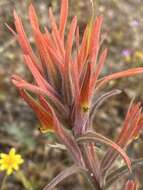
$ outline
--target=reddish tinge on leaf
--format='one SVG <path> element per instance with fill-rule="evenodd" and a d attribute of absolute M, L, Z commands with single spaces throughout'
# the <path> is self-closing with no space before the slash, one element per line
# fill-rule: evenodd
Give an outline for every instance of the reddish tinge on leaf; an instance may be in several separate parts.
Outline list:
<path fill-rule="evenodd" d="M 21 90 L 20 93 L 23 99 L 26 100 L 26 101 L 36 114 L 38 118 L 41 122 L 42 123 L 42 127 L 40 128 L 41 132 L 53 131 L 54 129 L 54 123 L 52 117 L 52 113 L 49 106 L 46 111 L 40 104 L 39 102 L 32 98 L 32 96 L 25 91 Z M 48 113 L 47 111 L 48 109 Z"/>
<path fill-rule="evenodd" d="M 130 173 L 132 173 L 131 162 L 124 150 L 131 141 L 138 136 L 139 132 L 142 127 L 142 116 L 140 103 L 130 106 L 121 132 L 115 143 L 102 135 L 97 133 L 92 130 L 92 123 L 95 112 L 101 103 L 107 98 L 119 93 L 120 91 L 116 90 L 106 93 L 100 97 L 94 102 L 94 92 L 96 92 L 111 80 L 133 76 L 137 74 L 143 73 L 143 67 L 134 68 L 108 75 L 101 78 L 100 77 L 107 55 L 107 50 L 100 47 L 102 43 L 101 32 L 103 17 L 99 16 L 94 20 L 93 15 L 83 32 L 83 36 L 80 37 L 79 28 L 76 15 L 72 20 L 69 26 L 69 30 L 65 36 L 65 32 L 68 14 L 68 0 L 61 0 L 61 9 L 59 18 L 59 22 L 58 24 L 50 7 L 49 10 L 49 17 L 51 25 L 50 31 L 45 27 L 43 32 L 40 29 L 35 9 L 33 5 L 29 5 L 29 18 L 31 25 L 36 48 L 36 53 L 33 51 L 25 33 L 21 18 L 20 18 L 14 10 L 14 19 L 16 32 L 8 26 L 17 39 L 21 47 L 25 63 L 32 75 L 34 80 L 31 84 L 18 75 L 12 75 L 12 82 L 18 89 L 23 98 L 35 112 L 42 125 L 41 130 L 45 132 L 52 131 L 56 134 L 59 139 L 66 147 L 76 164 L 71 169 L 64 172 L 51 182 L 51 184 L 44 189 L 47 190 L 55 186 L 61 180 L 69 175 L 69 171 L 74 167 L 78 171 L 81 167 L 91 180 L 92 185 L 96 189 L 102 189 L 106 180 L 107 172 L 119 155 L 123 158 Z M 100 162 L 94 148 L 97 142 L 102 143 L 110 147 Z M 128 182 L 126 189 L 127 190 L 131 187 L 134 190 L 132 182 Z M 75 138 L 79 137 L 79 141 Z"/>
<path fill-rule="evenodd" d="M 113 74 L 100 79 L 99 76 L 102 70 L 107 54 L 107 50 L 105 49 L 99 54 L 101 42 L 101 28 L 103 20 L 102 16 L 97 17 L 95 21 L 92 19 L 85 29 L 81 42 L 79 39 L 79 29 L 77 26 L 77 19 L 75 16 L 71 23 L 67 37 L 65 40 L 65 30 L 68 13 L 68 0 L 61 0 L 61 8 L 59 24 L 57 24 L 51 8 L 49 8 L 49 16 L 51 24 L 51 31 L 50 33 L 46 27 L 44 32 L 40 31 L 37 15 L 33 5 L 30 5 L 29 10 L 29 17 L 38 54 L 37 56 L 32 49 L 25 33 L 22 22 L 19 16 L 14 12 L 15 25 L 17 33 L 13 32 L 17 39 L 21 47 L 24 57 L 25 63 L 32 74 L 35 81 L 35 83 L 31 84 L 25 81 L 21 78 L 17 76 L 12 76 L 12 82 L 16 85 L 19 90 L 27 90 L 38 96 L 43 96 L 44 98 L 53 109 L 62 123 L 69 123 L 77 125 L 77 112 L 79 114 L 90 111 L 95 87 L 97 89 L 110 80 L 134 75 L 143 72 L 143 68 L 137 68 Z M 78 116 L 78 125 L 85 125 L 86 119 L 84 119 L 84 115 L 81 117 Z M 76 44 L 77 49 L 76 54 L 73 58 L 74 44 Z M 71 125 L 74 129 L 76 134 L 76 127 Z M 44 106 L 39 102 L 42 108 Z"/>
<path fill-rule="evenodd" d="M 142 116 L 142 112 L 141 103 L 131 103 L 131 104 L 126 115 L 122 130 L 121 131 L 116 141 L 116 145 L 117 143 L 121 148 L 126 149 L 126 148 L 133 140 L 137 138 L 140 133 L 140 131 L 143 126 Z M 118 156 L 118 154 L 116 154 L 116 152 L 110 149 L 109 149 L 103 158 L 101 162 L 101 164 L 103 176 L 106 176 L 106 172 L 107 173 L 109 168 L 111 167 L 115 160 Z"/>
<path fill-rule="evenodd" d="M 137 190 L 137 185 L 136 181 L 132 180 L 128 180 L 125 187 L 125 190 Z"/>

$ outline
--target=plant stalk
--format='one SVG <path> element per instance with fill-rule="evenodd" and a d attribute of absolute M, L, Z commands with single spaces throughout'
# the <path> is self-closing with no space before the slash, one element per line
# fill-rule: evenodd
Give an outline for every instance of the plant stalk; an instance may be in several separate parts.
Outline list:
<path fill-rule="evenodd" d="M 85 176 L 92 190 L 103 190 L 100 186 L 98 182 L 97 184 L 97 181 L 95 177 L 90 175 L 92 174 L 89 172 L 88 173 L 87 172 Z"/>
<path fill-rule="evenodd" d="M 85 150 L 85 146 L 83 145 L 79 145 L 82 153 L 83 159 L 85 163 L 85 165 L 87 169 L 86 175 L 85 176 L 90 185 L 92 189 L 93 190 L 102 190 L 102 187 L 101 189 L 100 184 L 96 177 L 94 173 L 94 170 L 93 172 L 91 166 L 90 168 L 90 163 L 88 159 L 87 152 Z"/>
<path fill-rule="evenodd" d="M 7 178 L 7 174 L 4 175 L 6 176 L 4 176 L 2 181 L 0 190 L 4 190 Z"/>

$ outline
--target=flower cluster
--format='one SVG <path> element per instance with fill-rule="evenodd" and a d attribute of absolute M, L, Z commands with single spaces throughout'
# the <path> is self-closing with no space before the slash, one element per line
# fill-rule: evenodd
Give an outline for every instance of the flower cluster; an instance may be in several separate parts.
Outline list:
<path fill-rule="evenodd" d="M 136 63 L 140 62 L 139 63 L 143 61 L 143 51 L 139 51 L 139 50 L 134 51 L 129 49 L 127 49 L 122 52 L 123 58 L 123 60 L 126 62 L 130 62 L 128 63 L 133 62 L 138 62 Z"/>
<path fill-rule="evenodd" d="M 100 190 L 106 188 L 119 177 L 123 177 L 121 173 L 112 171 L 109 176 L 109 171 L 112 167 L 112 165 L 119 155 L 124 159 L 127 168 L 130 174 L 132 173 L 131 161 L 123 149 L 138 135 L 143 123 L 142 120 L 142 109 L 140 103 L 136 104 L 132 103 L 129 109 L 121 132 L 118 139 L 115 142 L 94 131 L 92 125 L 94 116 L 97 108 L 108 98 L 121 92 L 117 89 L 106 93 L 94 100 L 94 93 L 96 93 L 111 80 L 131 76 L 138 74 L 143 73 L 143 67 L 134 68 L 99 78 L 107 55 L 107 49 L 103 48 L 101 36 L 101 28 L 103 20 L 103 16 L 98 16 L 95 20 L 93 15 L 84 32 L 82 38 L 80 38 L 79 28 L 77 24 L 77 17 L 73 17 L 66 39 L 65 30 L 68 13 L 68 0 L 61 0 L 61 10 L 59 24 L 57 24 L 51 8 L 49 8 L 49 18 L 51 22 L 51 31 L 45 28 L 44 32 L 41 32 L 36 13 L 32 4 L 29 8 L 29 17 L 32 28 L 38 55 L 36 55 L 31 47 L 24 30 L 21 18 L 14 12 L 16 32 L 9 27 L 17 39 L 21 47 L 25 63 L 34 78 L 34 82 L 30 83 L 17 75 L 12 75 L 12 82 L 18 89 L 22 97 L 34 111 L 41 122 L 41 132 L 53 131 L 58 137 L 60 142 L 64 144 L 72 157 L 75 164 L 61 173 L 49 184 L 43 190 L 48 190 L 53 188 L 57 184 L 66 177 L 80 171 L 86 174 L 93 188 Z M 100 160 L 95 149 L 96 142 L 100 142 L 110 147 L 104 157 Z M 128 190 L 130 186 L 134 187 L 129 181 L 125 187 Z M 119 174 L 117 178 L 114 178 L 115 174 Z M 132 184 L 136 183 L 132 179 Z"/>

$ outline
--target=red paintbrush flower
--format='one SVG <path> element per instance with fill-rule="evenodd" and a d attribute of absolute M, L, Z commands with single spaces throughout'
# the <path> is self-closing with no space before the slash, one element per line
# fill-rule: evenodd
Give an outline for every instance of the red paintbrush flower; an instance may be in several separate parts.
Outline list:
<path fill-rule="evenodd" d="M 45 132 L 52 131 L 56 133 L 56 134 L 72 155 L 76 165 L 75 165 L 59 175 L 54 181 L 45 188 L 45 190 L 51 189 L 53 187 L 64 178 L 82 169 L 87 173 L 93 185 L 100 190 L 105 184 L 106 172 L 120 153 L 124 160 L 130 173 L 132 172 L 130 160 L 122 148 L 126 147 L 130 141 L 131 141 L 137 136 L 142 125 L 140 121 L 141 115 L 141 109 L 140 104 L 138 104 L 131 106 L 127 114 L 122 132 L 115 143 L 109 139 L 97 133 L 93 132 L 91 127 L 94 114 L 100 104 L 106 99 L 111 96 L 119 93 L 118 90 L 111 91 L 98 98 L 94 103 L 93 101 L 94 91 L 98 90 L 111 80 L 135 75 L 143 72 L 143 67 L 135 68 L 109 75 L 99 78 L 107 55 L 107 49 L 101 50 L 101 28 L 103 20 L 102 16 L 97 17 L 95 21 L 94 21 L 93 17 L 85 29 L 81 41 L 79 39 L 79 29 L 76 16 L 72 19 L 66 39 L 65 37 L 65 30 L 68 13 L 68 0 L 61 0 L 61 10 L 59 24 L 57 24 L 51 8 L 49 10 L 49 16 L 51 23 L 51 32 L 46 27 L 43 33 L 41 31 L 39 25 L 37 16 L 34 7 L 30 4 L 29 11 L 29 17 L 38 54 L 35 54 L 31 47 L 24 30 L 22 22 L 19 16 L 14 11 L 14 17 L 16 30 L 16 34 L 10 27 L 9 29 L 13 32 L 21 47 L 25 63 L 34 78 L 34 84 L 29 83 L 17 75 L 12 75 L 12 82 L 17 87 L 20 92 L 20 94 L 34 111 L 42 124 L 41 131 Z M 94 145 L 91 141 L 96 141 L 103 143 L 111 147 L 100 163 L 99 159 L 95 153 Z M 90 141 L 90 142 L 85 145 L 79 146 L 76 140 L 76 137 L 80 137 L 77 141 Z M 112 162 L 108 162 L 111 158 Z"/>
<path fill-rule="evenodd" d="M 133 180 L 128 180 L 125 187 L 125 190 L 137 190 L 137 183 Z"/>
<path fill-rule="evenodd" d="M 64 36 L 66 23 L 68 14 L 68 0 L 63 0 L 62 2 L 59 26 L 56 22 L 51 9 L 49 9 L 49 16 L 51 23 L 51 31 L 50 33 L 46 27 L 45 32 L 41 32 L 35 10 L 32 4 L 29 8 L 29 17 L 33 31 L 35 42 L 39 56 L 36 56 L 31 47 L 23 28 L 22 22 L 18 15 L 14 12 L 16 32 L 15 36 L 18 40 L 23 52 L 25 63 L 31 72 L 35 80 L 35 84 L 30 84 L 18 76 L 16 75 L 12 76 L 12 81 L 16 87 L 17 86 L 20 91 L 27 91 L 27 93 L 31 92 L 37 95 L 41 108 L 44 106 L 41 100 L 40 95 L 47 103 L 45 109 L 50 109 L 49 105 L 53 108 L 57 116 L 64 124 L 68 121 L 72 121 L 72 126 L 76 132 L 80 125 L 78 114 L 84 116 L 86 111 L 90 112 L 90 107 L 91 107 L 94 89 L 97 89 L 110 80 L 134 75 L 143 72 L 143 68 L 136 68 L 106 76 L 100 80 L 99 75 L 104 65 L 107 54 L 107 49 L 103 50 L 103 52 L 99 54 L 100 47 L 101 43 L 100 38 L 101 27 L 103 18 L 101 16 L 97 17 L 95 21 L 92 19 L 85 29 L 81 43 L 79 41 L 77 26 L 77 19 L 75 16 L 72 20 L 66 40 Z M 73 45 L 75 42 L 77 46 L 77 55 L 73 58 L 72 53 Z M 79 122 L 77 124 L 76 118 Z"/>

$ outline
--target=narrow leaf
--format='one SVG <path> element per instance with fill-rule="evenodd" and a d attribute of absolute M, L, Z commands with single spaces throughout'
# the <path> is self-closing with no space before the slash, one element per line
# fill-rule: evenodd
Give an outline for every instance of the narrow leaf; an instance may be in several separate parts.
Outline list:
<path fill-rule="evenodd" d="M 42 189 L 44 190 L 52 190 L 55 186 L 68 177 L 79 172 L 81 172 L 82 169 L 79 167 L 75 165 L 71 166 L 71 167 L 66 169 L 59 174 L 47 185 Z"/>
<path fill-rule="evenodd" d="M 35 38 L 36 45 L 39 53 L 40 57 L 44 72 L 45 75 L 48 74 L 48 78 L 51 84 L 54 86 L 56 79 L 56 66 L 55 62 L 53 62 L 46 47 L 46 43 L 42 34 L 39 29 L 35 29 L 34 27 L 33 31 Z"/>
<path fill-rule="evenodd" d="M 61 57 L 64 59 L 65 52 L 64 47 L 63 41 L 61 40 L 59 32 L 57 26 L 54 15 L 53 14 L 52 10 L 53 9 L 49 8 L 49 16 L 52 27 L 52 35 L 55 42 L 55 44 L 59 52 L 60 55 L 61 53 Z"/>
<path fill-rule="evenodd" d="M 129 172 L 132 173 L 131 164 L 131 162 L 129 158 L 122 148 L 115 143 L 109 139 L 105 137 L 98 133 L 94 132 L 87 132 L 86 134 L 81 137 L 80 137 L 76 140 L 79 142 L 100 142 L 106 145 L 111 147 L 116 151 L 117 151 L 119 155 L 123 158 L 125 162 L 128 167 Z"/>
<path fill-rule="evenodd" d="M 92 19 L 91 22 L 91 27 L 93 27 L 89 30 L 92 30 L 88 32 L 90 32 L 90 37 L 89 52 L 90 58 L 92 63 L 95 64 L 96 64 L 96 62 L 100 46 L 100 38 L 101 28 L 103 20 L 103 18 L 104 17 L 100 16 L 98 18 L 97 16 L 95 23 L 93 23 Z"/>
<path fill-rule="evenodd" d="M 22 49 L 24 54 L 27 55 L 29 55 L 31 58 L 33 62 L 39 71 L 42 72 L 42 68 L 40 64 L 38 64 L 38 61 L 32 49 L 25 33 L 24 30 L 21 19 L 20 19 L 16 13 L 17 12 L 14 12 L 15 24 L 16 29 L 17 33 L 17 37 L 20 45 Z"/>
<path fill-rule="evenodd" d="M 100 96 L 95 102 L 92 107 L 90 113 L 90 115 L 91 121 L 95 115 L 95 114 L 100 106 L 105 102 L 103 101 L 105 101 L 109 98 L 113 96 L 121 93 L 121 91 L 117 89 L 110 91 Z"/>
<path fill-rule="evenodd" d="M 123 127 L 116 142 L 120 147 L 125 148 L 126 148 L 129 143 L 135 138 L 135 134 L 139 134 L 139 130 L 141 129 L 142 125 L 143 124 L 139 125 L 139 121 L 141 116 L 141 110 L 139 102 L 138 104 L 132 105 L 132 107 L 130 107 L 126 117 L 125 120 Z M 103 175 L 105 175 L 106 174 L 108 170 L 114 162 L 118 155 L 117 154 L 114 150 L 110 149 L 109 149 L 103 158 L 101 162 L 101 166 Z"/>
<path fill-rule="evenodd" d="M 65 68 L 70 69 L 69 65 L 70 61 L 71 52 L 72 50 L 74 37 L 77 25 L 77 19 L 76 15 L 73 19 L 71 24 L 70 27 L 67 39 L 66 49 L 65 60 Z"/>
<path fill-rule="evenodd" d="M 56 96 L 49 91 L 47 90 L 45 90 L 35 85 L 29 83 L 24 80 L 19 76 L 17 75 L 13 75 L 11 81 L 12 79 L 13 84 L 19 89 L 24 89 L 34 93 L 39 96 L 41 95 L 48 99 L 48 100 L 52 107 L 54 107 L 55 111 L 58 111 L 66 117 L 68 113 L 68 111 Z"/>
<path fill-rule="evenodd" d="M 96 81 L 98 78 L 101 72 L 101 71 L 103 68 L 107 55 L 107 49 L 105 49 L 102 53 L 99 58 L 98 64 L 96 66 L 95 72 L 93 78 L 93 79 L 92 83 L 93 81 L 93 86 L 96 82 Z"/>
<path fill-rule="evenodd" d="M 32 74 L 39 87 L 43 88 L 45 90 L 49 90 L 49 91 L 57 96 L 57 94 L 54 89 L 44 78 L 40 73 L 36 67 L 35 66 L 33 62 L 29 56 L 28 55 L 24 55 L 25 62 Z"/>
<path fill-rule="evenodd" d="M 143 67 L 139 67 L 137 68 L 130 69 L 123 71 L 119 72 L 106 76 L 105 77 L 100 79 L 99 81 L 98 79 L 98 84 L 96 88 L 96 90 L 100 89 L 101 87 L 111 80 L 122 78 L 131 76 L 143 73 Z"/>
<path fill-rule="evenodd" d="M 128 176 L 128 169 L 126 165 L 112 172 L 107 176 L 106 183 L 106 187 L 108 190 L 108 187 L 118 180 L 123 177 Z M 133 161 L 132 162 L 132 169 L 134 173 L 136 169 L 142 167 L 143 167 L 143 158 L 139 158 L 141 159 L 137 159 Z"/>
<path fill-rule="evenodd" d="M 79 70 L 78 69 L 80 78 L 83 78 L 81 77 L 82 75 L 83 69 L 85 62 L 87 58 L 86 50 L 87 46 L 87 34 L 88 28 L 86 25 L 86 27 L 83 34 L 82 40 L 79 51 L 77 59 L 78 66 Z"/>
<path fill-rule="evenodd" d="M 61 7 L 60 18 L 59 31 L 62 41 L 64 39 L 64 35 L 66 23 L 67 22 L 68 10 L 68 0 L 62 0 Z"/>
<path fill-rule="evenodd" d="M 39 29 L 39 25 L 38 20 L 34 6 L 31 4 L 29 7 L 29 16 L 32 27 L 35 28 Z"/>
<path fill-rule="evenodd" d="M 36 114 L 38 118 L 42 124 L 42 127 L 39 129 L 43 132 L 44 132 L 52 131 L 53 133 L 54 129 L 52 116 L 50 110 L 49 108 L 48 110 L 49 112 L 46 111 L 38 102 L 39 101 L 37 101 L 27 92 L 23 90 L 20 90 L 20 94 L 22 97 L 28 104 L 33 110 Z"/>

